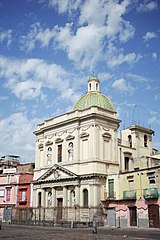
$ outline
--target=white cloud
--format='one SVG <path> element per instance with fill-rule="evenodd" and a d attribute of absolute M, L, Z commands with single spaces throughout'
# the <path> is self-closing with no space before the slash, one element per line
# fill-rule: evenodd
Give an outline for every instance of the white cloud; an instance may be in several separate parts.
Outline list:
<path fill-rule="evenodd" d="M 29 33 L 25 36 L 21 36 L 20 41 L 20 46 L 21 50 L 27 51 L 27 52 L 31 51 L 36 47 L 36 43 L 40 43 L 41 48 L 48 47 L 48 46 L 53 39 L 55 34 L 55 33 L 54 29 L 51 29 L 51 30 L 47 28 L 46 29 L 42 28 L 41 24 L 38 22 L 35 23 L 31 25 Z"/>
<path fill-rule="evenodd" d="M 137 10 L 137 11 L 142 12 L 149 12 L 154 10 L 157 9 L 158 6 L 156 1 L 144 0 L 144 2 L 141 2 L 138 7 Z"/>
<path fill-rule="evenodd" d="M 18 98 L 25 99 L 32 99 L 38 97 L 42 97 L 44 96 L 43 92 L 43 88 L 55 89 L 59 92 L 59 96 L 62 96 L 65 91 L 67 92 L 70 87 L 71 82 L 72 78 L 71 74 L 67 73 L 60 65 L 46 63 L 44 60 L 38 59 L 21 59 L 23 60 L 8 59 L 4 57 L 0 57 L 0 78 L 5 78 L 5 86 L 15 94 Z M 71 95 L 67 94 L 67 99 L 71 101 L 73 100 L 73 92 Z M 76 91 L 74 94 L 76 95 Z"/>
<path fill-rule="evenodd" d="M 47 47 L 50 43 L 57 51 L 57 49 L 65 51 L 69 59 L 73 61 L 79 68 L 86 68 L 93 69 L 97 63 L 106 58 L 106 46 L 115 41 L 126 42 L 134 36 L 135 29 L 130 22 L 124 19 L 124 15 L 128 12 L 128 8 L 131 4 L 130 0 L 124 0 L 120 2 L 111 0 L 106 1 L 102 0 L 68 1 L 49 0 L 49 7 L 58 8 L 59 14 L 72 11 L 78 10 L 76 13 L 76 19 L 73 18 L 73 22 L 68 23 L 63 27 L 55 26 L 51 29 L 42 27 L 40 23 L 36 23 L 31 26 L 29 33 L 21 38 L 21 48 L 27 51 L 34 49 L 37 43 L 39 43 L 41 47 Z M 138 59 L 135 53 L 127 53 L 126 55 L 122 52 L 115 55 L 111 54 L 112 58 L 108 66 L 113 67 L 125 63 L 135 63 Z M 77 17 L 79 25 L 77 27 Z"/>
<path fill-rule="evenodd" d="M 134 54 L 136 53 L 131 53 L 125 54 L 123 53 L 123 49 L 117 49 L 113 44 L 109 44 L 106 53 L 107 65 L 110 67 L 115 67 L 120 65 L 124 63 L 133 64 L 137 62 L 142 57 L 139 55 Z"/>
<path fill-rule="evenodd" d="M 11 46 L 10 45 L 12 42 L 12 30 L 10 29 L 8 30 L 4 30 L 0 32 L 0 43 L 2 43 L 6 41 L 7 45 L 7 46 Z"/>
<path fill-rule="evenodd" d="M 36 123 L 38 122 L 38 119 L 28 119 L 25 113 L 18 112 L 20 113 L 15 113 L 6 118 L 0 120 L 0 143 L 1 147 L 0 152 L 1 156 L 11 154 L 15 155 L 19 155 L 22 157 L 27 157 L 31 156 L 32 159 L 28 159 L 26 160 L 30 161 L 34 159 L 35 145 L 35 139 L 33 133 L 36 127 Z"/>
<path fill-rule="evenodd" d="M 114 81 L 112 85 L 112 87 L 122 92 L 132 94 L 134 90 L 133 85 L 132 87 L 130 83 L 126 83 L 128 82 L 122 78 L 119 79 Z"/>
<path fill-rule="evenodd" d="M 157 37 L 157 34 L 153 32 L 147 32 L 143 37 L 144 40 L 147 41 L 148 41 Z"/>
<path fill-rule="evenodd" d="M 76 63 L 80 68 L 88 67 L 92 68 L 94 65 L 99 59 L 102 53 L 103 48 L 102 47 L 103 40 L 104 34 L 104 29 L 103 27 L 101 28 L 94 25 L 84 26 L 86 27 L 80 27 L 77 31 L 75 35 L 72 34 L 70 27 L 70 25 L 66 25 L 65 28 L 59 28 L 55 37 L 55 39 L 57 42 L 59 48 L 63 48 L 67 53 L 68 54 L 68 58 Z"/>
<path fill-rule="evenodd" d="M 153 60 L 157 60 L 158 56 L 157 57 L 157 53 L 153 52 L 152 54 L 152 58 Z"/>
<path fill-rule="evenodd" d="M 76 10 L 79 6 L 81 2 L 81 0 L 59 0 L 61 1 L 57 0 L 49 0 L 48 6 L 51 7 L 57 7 L 59 13 L 61 14 L 68 11 L 68 12 L 72 12 L 72 10 Z"/>
<path fill-rule="evenodd" d="M 119 34 L 119 38 L 121 42 L 127 42 L 128 40 L 133 38 L 135 32 L 135 28 L 127 21 L 122 21 L 120 30 Z"/>
<path fill-rule="evenodd" d="M 138 82 L 142 82 L 143 83 L 149 81 L 144 77 L 133 73 L 129 73 L 128 72 L 127 77 L 133 80 L 134 81 Z"/>
<path fill-rule="evenodd" d="M 88 25 L 93 24 L 99 26 L 103 26 L 105 24 L 107 13 L 108 15 L 108 9 L 106 7 L 107 4 L 103 1 L 95 0 L 87 0 L 89 1 L 84 1 L 84 3 L 81 7 L 80 9 L 79 24 L 82 25 L 87 23 Z M 99 13 L 101 14 L 98 14 Z"/>

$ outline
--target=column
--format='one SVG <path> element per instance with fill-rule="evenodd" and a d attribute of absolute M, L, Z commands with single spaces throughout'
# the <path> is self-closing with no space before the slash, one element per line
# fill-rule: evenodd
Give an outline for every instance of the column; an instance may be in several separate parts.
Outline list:
<path fill-rule="evenodd" d="M 68 200 L 67 202 L 68 199 L 67 196 L 67 191 L 68 191 L 67 187 L 63 187 L 63 207 L 67 207 L 68 203 L 67 205 Z"/>
<path fill-rule="evenodd" d="M 42 204 L 41 203 L 42 207 L 45 207 L 45 201 L 46 195 L 45 197 L 46 193 L 45 195 L 45 189 L 40 190 L 42 191 L 42 199 L 41 200 L 43 201 L 41 202 Z"/>
<path fill-rule="evenodd" d="M 56 207 L 56 189 L 54 188 L 52 188 L 52 207 Z"/>

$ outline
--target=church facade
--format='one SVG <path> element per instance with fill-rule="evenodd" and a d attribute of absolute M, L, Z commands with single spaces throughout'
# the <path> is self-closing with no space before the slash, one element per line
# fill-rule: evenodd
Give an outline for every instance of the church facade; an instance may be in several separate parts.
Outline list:
<path fill-rule="evenodd" d="M 119 165 L 117 157 L 118 151 L 117 140 L 117 131 L 120 121 L 117 119 L 114 107 L 110 100 L 99 91 L 99 80 L 94 76 L 89 78 L 88 83 L 88 93 L 81 97 L 75 105 L 73 111 L 61 115 L 47 120 L 40 124 L 35 132 L 36 138 L 36 157 L 34 177 L 34 188 L 33 197 L 34 201 L 33 206 L 37 207 L 41 206 L 46 208 L 53 207 L 57 209 L 55 220 L 58 222 L 62 220 L 71 221 L 76 219 L 78 221 L 92 221 L 94 217 L 101 215 L 101 200 L 105 200 L 106 194 L 106 180 L 107 176 L 110 172 L 117 171 Z"/>
<path fill-rule="evenodd" d="M 91 222 L 95 219 L 111 226 L 118 226 L 118 220 L 120 216 L 120 211 L 118 211 L 118 206 L 120 209 L 120 199 L 123 206 L 124 200 L 120 193 L 123 185 L 123 177 L 120 175 L 132 171 L 137 171 L 149 167 L 149 161 L 152 162 L 152 167 L 157 166 L 153 159 L 147 160 L 147 156 L 151 156 L 152 152 L 152 138 L 153 130 L 135 125 L 121 132 L 120 140 L 118 137 L 118 129 L 121 121 L 117 118 L 115 109 L 109 98 L 100 92 L 100 82 L 97 77 L 91 76 L 88 81 L 88 92 L 81 97 L 74 106 L 73 110 L 64 114 L 46 120 L 38 125 L 37 129 L 34 133 L 36 137 L 36 155 L 33 188 L 33 207 L 39 209 L 36 214 L 43 215 L 45 210 L 45 219 L 53 219 L 54 223 L 75 221 L 78 222 Z M 128 222 L 124 221 L 122 225 L 128 226 Z M 128 185 L 122 191 L 127 190 Z M 39 211 L 43 208 L 43 213 Z"/>

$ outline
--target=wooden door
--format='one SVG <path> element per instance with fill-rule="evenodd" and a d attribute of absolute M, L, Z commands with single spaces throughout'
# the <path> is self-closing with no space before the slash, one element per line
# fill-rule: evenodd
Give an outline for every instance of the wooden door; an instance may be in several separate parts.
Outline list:
<path fill-rule="evenodd" d="M 129 207 L 130 219 L 130 226 L 137 226 L 137 209 L 134 205 L 133 207 Z"/>
<path fill-rule="evenodd" d="M 64 199 L 60 198 L 58 199 L 57 200 L 57 222 L 60 222 L 62 219 L 62 210 L 63 204 L 63 200 Z"/>
<path fill-rule="evenodd" d="M 149 227 L 152 228 L 158 228 L 160 227 L 159 218 L 159 205 L 153 204 L 152 205 L 148 205 L 149 222 Z"/>

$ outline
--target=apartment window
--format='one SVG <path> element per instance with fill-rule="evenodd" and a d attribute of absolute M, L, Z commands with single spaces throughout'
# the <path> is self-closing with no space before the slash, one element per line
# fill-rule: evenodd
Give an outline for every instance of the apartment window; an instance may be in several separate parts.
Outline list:
<path fill-rule="evenodd" d="M 83 191 L 83 204 L 84 208 L 88 208 L 88 191 L 89 190 L 85 189 Z"/>
<path fill-rule="evenodd" d="M 156 185 L 155 173 L 153 172 L 154 173 L 150 173 L 146 174 L 148 175 L 149 186 L 150 188 L 154 188 Z"/>
<path fill-rule="evenodd" d="M 58 146 L 58 162 L 62 162 L 62 144 L 61 144 L 59 145 Z"/>
<path fill-rule="evenodd" d="M 20 202 L 26 202 L 27 195 L 26 192 L 27 189 L 21 189 L 21 197 Z"/>
<path fill-rule="evenodd" d="M 4 197 L 4 190 L 2 190 L 4 189 L 0 190 L 0 197 Z"/>
<path fill-rule="evenodd" d="M 128 140 L 130 148 L 132 147 L 132 136 L 130 135 L 128 135 Z"/>
<path fill-rule="evenodd" d="M 6 201 L 10 201 L 11 195 L 11 188 L 7 188 L 6 191 Z"/>
<path fill-rule="evenodd" d="M 129 180 L 129 190 L 134 190 L 134 180 Z"/>
<path fill-rule="evenodd" d="M 147 147 L 147 142 L 148 140 L 147 135 L 144 135 L 144 147 Z"/>
<path fill-rule="evenodd" d="M 109 179 L 108 182 L 108 197 L 110 198 L 114 198 L 114 179 Z"/>
<path fill-rule="evenodd" d="M 129 157 L 126 157 L 125 155 L 125 170 L 127 170 L 128 172 L 129 168 Z"/>
<path fill-rule="evenodd" d="M 50 146 L 47 150 L 47 164 L 50 165 L 51 165 L 52 159 L 52 148 Z"/>

